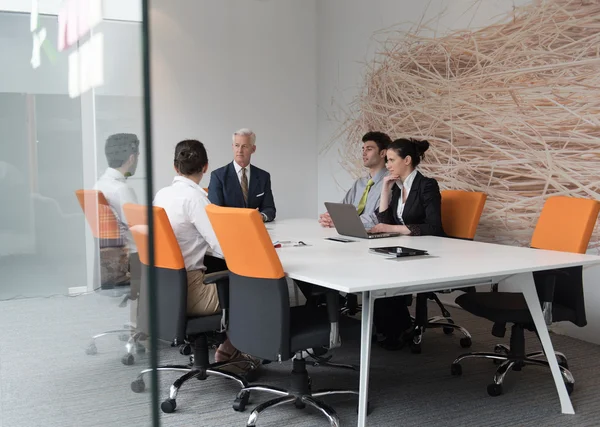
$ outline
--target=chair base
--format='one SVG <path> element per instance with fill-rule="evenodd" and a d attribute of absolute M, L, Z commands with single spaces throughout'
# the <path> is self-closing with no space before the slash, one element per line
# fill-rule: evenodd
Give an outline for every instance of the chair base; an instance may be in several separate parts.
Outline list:
<path fill-rule="evenodd" d="M 135 329 L 130 325 L 124 325 L 124 329 L 119 329 L 107 331 L 94 335 L 85 351 L 89 355 L 94 355 L 98 353 L 96 342 L 97 339 L 107 336 L 118 335 L 119 340 L 126 342 L 125 348 L 126 352 L 122 359 L 122 363 L 126 365 L 132 365 L 134 362 L 134 358 L 133 353 L 145 353 L 145 347 L 138 342 L 142 334 L 135 333 Z"/>
<path fill-rule="evenodd" d="M 449 312 L 436 294 L 432 293 L 418 294 L 416 304 L 416 315 L 412 318 L 415 326 L 413 333 L 412 341 L 410 345 L 412 353 L 421 353 L 421 346 L 425 330 L 429 328 L 442 328 L 445 335 L 450 335 L 456 330 L 460 331 L 463 336 L 459 342 L 462 348 L 469 348 L 472 344 L 472 338 L 469 332 L 464 328 L 454 322 Z M 432 300 L 437 304 L 441 312 L 441 316 L 435 316 L 427 319 L 427 300 Z"/>
<path fill-rule="evenodd" d="M 358 395 L 358 391 L 346 390 L 337 390 L 331 389 L 315 391 L 311 391 L 311 380 L 306 369 L 306 361 L 299 352 L 293 360 L 293 367 L 290 387 L 288 390 L 277 387 L 265 385 L 252 385 L 243 388 L 238 395 L 233 405 L 234 410 L 239 411 L 243 411 L 248 402 L 251 391 L 258 391 L 267 392 L 279 396 L 255 407 L 249 416 L 246 427 L 255 427 L 261 413 L 270 408 L 289 403 L 293 403 L 298 409 L 303 409 L 307 405 L 313 407 L 324 415 L 328 420 L 332 427 L 339 427 L 340 422 L 336 412 L 333 408 L 318 398 L 324 396 L 338 394 L 349 394 Z"/>
<path fill-rule="evenodd" d="M 211 376 L 218 376 L 236 381 L 242 388 L 248 387 L 248 383 L 246 379 L 236 374 L 221 369 L 231 363 L 226 362 L 220 363 L 211 364 L 208 369 L 204 369 L 188 365 L 166 365 L 158 367 L 156 371 L 163 372 L 180 372 L 185 373 L 171 385 L 169 391 L 169 397 L 161 403 L 161 410 L 165 413 L 170 413 L 174 412 L 177 406 L 176 400 L 179 391 L 183 384 L 193 379 L 204 380 Z M 144 375 L 153 371 L 151 369 L 147 369 L 140 372 L 137 378 L 131 384 L 131 390 L 136 393 L 142 393 L 145 389 Z"/>
<path fill-rule="evenodd" d="M 499 344 L 495 346 L 495 352 L 476 352 L 464 354 L 455 359 L 451 366 L 451 375 L 458 376 L 462 375 L 462 367 L 461 362 L 466 359 L 481 358 L 492 360 L 499 365 L 494 376 L 492 383 L 488 385 L 487 391 L 490 396 L 500 396 L 503 392 L 503 382 L 505 377 L 509 370 L 520 371 L 524 366 L 531 365 L 549 367 L 548 361 L 542 359 L 546 357 L 543 352 L 528 353 L 524 357 L 511 354 L 510 350 L 506 345 Z M 575 380 L 572 374 L 569 370 L 567 360 L 564 354 L 559 352 L 555 352 L 563 379 L 569 395 L 574 391 Z"/>
<path fill-rule="evenodd" d="M 454 323 L 450 313 L 435 293 L 423 294 L 427 299 L 433 300 L 437 304 L 441 311 L 442 315 L 429 318 L 424 325 L 419 325 L 416 321 L 415 316 L 410 316 L 415 326 L 412 336 L 412 340 L 410 345 L 411 351 L 416 354 L 421 353 L 423 336 L 426 329 L 443 328 L 445 335 L 450 335 L 456 330 L 460 331 L 463 336 L 459 341 L 462 348 L 469 348 L 472 344 L 472 335 L 463 327 Z M 361 311 L 362 307 L 358 302 L 356 294 L 348 294 L 346 297 L 346 302 L 341 309 L 341 314 L 352 316 Z M 418 308 L 419 313 L 418 317 L 426 316 L 427 310 L 426 299 L 421 301 L 422 308 Z M 417 304 L 422 297 L 418 297 Z"/>
<path fill-rule="evenodd" d="M 359 371 L 359 366 L 352 364 L 345 364 L 341 363 L 331 362 L 332 355 L 326 356 L 328 350 L 324 348 L 315 349 L 307 350 L 301 352 L 301 358 L 306 359 L 311 359 L 311 361 L 306 360 L 311 366 L 316 367 L 323 366 L 341 369 L 351 370 L 355 371 Z"/>
<path fill-rule="evenodd" d="M 190 344 L 193 349 L 193 354 L 190 358 L 191 362 L 189 365 L 166 365 L 158 367 L 156 371 L 163 372 L 180 372 L 185 373 L 173 383 L 169 390 L 169 396 L 161 405 L 161 410 L 166 413 L 170 413 L 174 412 L 177 406 L 176 400 L 179 391 L 183 384 L 193 379 L 204 380 L 212 375 L 227 378 L 236 381 L 242 389 L 248 387 L 248 374 L 245 378 L 241 376 L 224 369 L 225 367 L 242 363 L 246 365 L 250 364 L 252 368 L 251 372 L 255 372 L 258 367 L 250 360 L 239 360 L 213 363 L 208 363 L 208 338 L 207 334 L 201 334 L 191 339 Z M 151 368 L 141 371 L 137 378 L 131 384 L 131 390 L 136 393 L 140 393 L 145 390 L 144 375 L 154 370 Z"/>

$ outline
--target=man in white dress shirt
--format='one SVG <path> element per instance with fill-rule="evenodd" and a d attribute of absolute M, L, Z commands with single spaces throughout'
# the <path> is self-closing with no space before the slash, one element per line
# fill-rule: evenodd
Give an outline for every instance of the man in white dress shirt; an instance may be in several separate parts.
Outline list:
<path fill-rule="evenodd" d="M 94 188 L 102 192 L 109 204 L 119 223 L 120 235 L 125 239 L 127 248 L 130 254 L 138 252 L 129 229 L 125 215 L 123 210 L 123 206 L 128 203 L 138 204 L 136 195 L 133 189 L 127 184 L 127 178 L 135 174 L 138 162 L 140 141 L 135 134 L 122 133 L 109 136 L 105 145 L 105 154 L 109 167 L 97 182 Z"/>
<path fill-rule="evenodd" d="M 153 204 L 164 209 L 168 217 L 181 250 L 187 272 L 188 289 L 187 302 L 187 314 L 191 316 L 205 316 L 220 312 L 218 294 L 216 284 L 203 284 L 206 270 L 205 257 L 209 249 L 216 255 L 222 255 L 222 251 L 204 207 L 210 204 L 207 194 L 201 186 L 200 182 L 208 167 L 208 159 L 206 149 L 199 140 L 184 140 L 177 144 L 175 151 L 174 164 L 177 175 L 171 185 L 162 189 L 156 194 Z M 238 369 L 243 373 L 259 365 L 259 361 L 238 351 L 228 339 L 217 349 L 215 360 L 219 362 L 238 360 L 244 363 L 227 368 L 239 373 Z"/>

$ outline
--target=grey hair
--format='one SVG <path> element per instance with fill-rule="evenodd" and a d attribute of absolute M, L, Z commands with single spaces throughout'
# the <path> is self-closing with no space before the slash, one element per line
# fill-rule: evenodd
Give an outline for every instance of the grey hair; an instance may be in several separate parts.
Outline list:
<path fill-rule="evenodd" d="M 250 129 L 248 128 L 242 128 L 234 132 L 234 133 L 232 137 L 233 142 L 235 142 L 235 137 L 236 135 L 243 136 L 248 136 L 252 145 L 255 145 L 256 137 L 255 133 Z"/>

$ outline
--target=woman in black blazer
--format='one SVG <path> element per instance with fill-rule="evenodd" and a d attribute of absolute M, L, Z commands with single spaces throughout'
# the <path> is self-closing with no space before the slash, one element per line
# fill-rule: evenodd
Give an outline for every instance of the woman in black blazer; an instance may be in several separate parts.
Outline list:
<path fill-rule="evenodd" d="M 444 236 L 441 217 L 441 195 L 437 181 L 432 178 L 425 177 L 416 169 L 429 147 L 428 141 L 418 141 L 403 139 L 397 139 L 388 146 L 386 166 L 389 172 L 388 176 L 384 177 L 378 216 L 379 224 L 372 228 L 370 232 L 393 232 L 412 236 L 425 235 Z"/>
<path fill-rule="evenodd" d="M 428 141 L 397 139 L 388 146 L 386 166 L 390 174 L 384 178 L 378 215 L 379 224 L 372 228 L 370 232 L 391 232 L 414 236 L 425 235 L 444 236 L 441 217 L 441 194 L 436 180 L 424 176 L 416 169 L 429 147 Z M 404 332 L 411 329 L 411 320 L 406 303 L 406 296 L 376 299 L 375 322 L 378 333 L 383 334 L 384 340 L 380 342 L 385 349 L 394 350 L 401 348 L 404 344 L 402 337 Z"/>

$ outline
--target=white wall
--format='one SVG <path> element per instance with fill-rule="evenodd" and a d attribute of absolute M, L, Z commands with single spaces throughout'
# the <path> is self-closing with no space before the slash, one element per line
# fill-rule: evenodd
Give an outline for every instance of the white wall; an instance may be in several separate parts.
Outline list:
<path fill-rule="evenodd" d="M 316 1 L 281 0 L 266 2 L 246 0 L 156 0 L 152 3 L 151 21 L 154 184 L 156 190 L 171 183 L 174 174 L 172 166 L 173 152 L 176 142 L 186 138 L 200 139 L 207 147 L 211 170 L 232 161 L 231 136 L 239 127 L 251 127 L 257 134 L 257 150 L 251 162 L 271 173 L 278 218 L 315 215 L 317 183 L 316 104 Z M 209 175 L 200 184 L 207 187 Z"/>
<path fill-rule="evenodd" d="M 365 64 L 374 58 L 379 40 L 386 40 L 382 30 L 392 28 L 407 30 L 417 22 L 429 22 L 429 27 L 440 33 L 453 29 L 487 25 L 500 15 L 512 9 L 513 5 L 527 4 L 527 0 L 510 1 L 492 0 L 477 2 L 470 0 L 436 0 L 420 2 L 412 0 L 323 0 L 317 3 L 318 59 L 318 109 L 317 124 L 319 149 L 334 140 L 341 126 L 341 120 L 362 85 L 366 69 Z M 354 180 L 338 163 L 339 153 L 335 145 L 332 149 L 319 155 L 318 212 L 324 211 L 323 202 L 341 199 Z M 600 344 L 600 287 L 596 286 L 600 279 L 600 267 L 587 269 L 585 274 L 588 327 L 578 328 L 568 324 L 554 326 L 556 331 Z M 447 296 L 446 301 L 453 301 L 453 296 Z M 442 10 L 444 14 L 440 19 L 436 18 Z M 358 140 L 355 148 L 360 149 L 361 145 Z"/>

